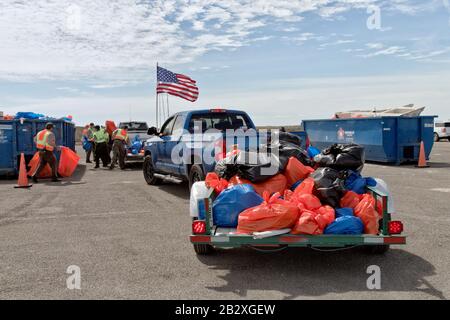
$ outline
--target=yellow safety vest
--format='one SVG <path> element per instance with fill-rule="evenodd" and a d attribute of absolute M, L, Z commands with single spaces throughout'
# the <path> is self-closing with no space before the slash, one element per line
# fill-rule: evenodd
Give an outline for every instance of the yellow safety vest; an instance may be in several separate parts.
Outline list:
<path fill-rule="evenodd" d="M 54 149 L 54 147 L 48 144 L 48 138 L 51 133 L 51 132 L 45 129 L 44 129 L 37 134 L 36 143 L 37 149 L 51 151 L 55 150 Z"/>
<path fill-rule="evenodd" d="M 128 139 L 128 134 L 126 130 L 124 129 L 119 129 L 115 130 L 113 134 L 114 134 L 114 139 L 125 141 Z"/>

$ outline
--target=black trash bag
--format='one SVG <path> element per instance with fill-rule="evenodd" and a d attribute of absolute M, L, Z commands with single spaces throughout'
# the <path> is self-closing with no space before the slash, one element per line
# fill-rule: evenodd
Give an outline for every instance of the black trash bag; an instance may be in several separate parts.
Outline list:
<path fill-rule="evenodd" d="M 321 167 L 330 167 L 334 165 L 336 160 L 336 158 L 334 155 L 330 154 L 326 155 L 322 153 L 314 157 L 314 159 L 315 163 L 319 165 Z"/>
<path fill-rule="evenodd" d="M 230 156 L 218 161 L 217 162 L 215 166 L 215 173 L 221 178 L 228 180 L 230 179 L 238 173 L 238 166 L 236 162 L 237 160 L 237 155 L 232 155 L 234 156 Z"/>
<path fill-rule="evenodd" d="M 333 144 L 330 148 L 323 150 L 321 154 L 316 156 L 314 159 L 317 164 L 321 167 L 328 167 L 333 168 L 337 170 L 352 170 L 356 171 L 361 172 L 364 166 L 365 160 L 365 154 L 364 147 L 354 144 Z"/>
<path fill-rule="evenodd" d="M 274 155 L 268 155 L 264 153 L 248 152 L 241 152 L 238 156 L 236 163 L 238 170 L 237 174 L 242 178 L 246 179 L 254 183 L 258 183 L 266 181 L 280 172 L 280 160 Z"/>
<path fill-rule="evenodd" d="M 345 174 L 334 169 L 325 167 L 326 168 L 320 168 L 313 172 L 310 177 L 314 178 L 315 184 L 315 188 L 317 192 L 317 195 L 323 204 L 327 204 L 334 208 L 340 208 L 340 202 L 345 192 Z"/>
<path fill-rule="evenodd" d="M 364 147 L 354 144 L 349 145 L 338 145 L 341 152 L 336 156 L 335 167 L 341 169 L 348 169 L 357 171 L 361 172 L 364 166 L 365 162 L 365 152 Z"/>
<path fill-rule="evenodd" d="M 300 147 L 302 142 L 300 137 L 296 135 L 290 133 L 284 132 L 279 132 L 279 141 L 282 142 L 286 142 Z"/>
<path fill-rule="evenodd" d="M 300 161 L 300 162 L 306 166 L 314 167 L 313 161 L 310 158 L 307 152 L 299 146 L 294 144 L 280 141 L 280 144 L 276 146 L 278 149 L 281 167 L 280 165 L 280 170 L 284 170 L 289 160 L 289 158 L 294 157 Z"/>

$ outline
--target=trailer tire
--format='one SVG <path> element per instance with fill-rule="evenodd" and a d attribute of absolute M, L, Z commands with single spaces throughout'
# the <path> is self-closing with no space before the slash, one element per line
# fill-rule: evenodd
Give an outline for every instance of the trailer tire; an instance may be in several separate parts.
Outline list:
<path fill-rule="evenodd" d="M 147 155 L 144 159 L 143 168 L 143 172 L 145 180 L 146 181 L 148 185 L 157 185 L 161 183 L 163 181 L 159 178 L 155 177 L 155 172 L 151 155 Z"/>
<path fill-rule="evenodd" d="M 367 252 L 371 254 L 378 255 L 382 255 L 388 252 L 390 248 L 390 246 L 388 245 L 372 245 L 374 246 L 370 246 L 366 247 Z"/>
<path fill-rule="evenodd" d="M 207 244 L 194 244 L 194 249 L 197 255 L 209 255 L 213 253 L 214 252 L 214 248 L 211 245 Z"/>
<path fill-rule="evenodd" d="M 205 175 L 201 166 L 197 164 L 195 164 L 191 166 L 189 172 L 189 189 L 191 189 L 193 184 L 196 182 L 205 180 Z"/>

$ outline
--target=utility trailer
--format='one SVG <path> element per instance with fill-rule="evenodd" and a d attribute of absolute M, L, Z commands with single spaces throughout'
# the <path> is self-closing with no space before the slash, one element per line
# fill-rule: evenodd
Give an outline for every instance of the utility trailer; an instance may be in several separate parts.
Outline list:
<path fill-rule="evenodd" d="M 195 252 L 200 255 L 206 255 L 212 253 L 215 248 L 228 248 L 249 247 L 262 250 L 273 250 L 282 249 L 290 247 L 306 247 L 320 249 L 344 249 L 365 246 L 371 253 L 380 254 L 387 252 L 391 245 L 406 245 L 406 237 L 401 235 L 403 231 L 403 222 L 396 220 L 392 220 L 391 214 L 388 210 L 388 195 L 369 187 L 367 191 L 373 195 L 377 201 L 381 201 L 382 215 L 380 222 L 380 230 L 379 235 L 298 235 L 286 234 L 265 238 L 260 238 L 250 234 L 237 234 L 236 229 L 228 228 L 220 228 L 214 225 L 212 211 L 213 193 L 207 198 L 199 201 L 199 205 L 202 206 L 205 213 L 205 220 L 199 220 L 195 218 L 192 222 L 192 233 L 190 240 L 194 247 Z"/>

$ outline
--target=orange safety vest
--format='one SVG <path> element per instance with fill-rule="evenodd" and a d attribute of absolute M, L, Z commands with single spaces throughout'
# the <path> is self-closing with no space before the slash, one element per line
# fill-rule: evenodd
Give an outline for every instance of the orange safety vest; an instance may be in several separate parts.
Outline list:
<path fill-rule="evenodd" d="M 55 150 L 54 149 L 54 147 L 48 144 L 48 137 L 51 133 L 51 132 L 45 129 L 44 129 L 37 134 L 36 143 L 37 149 L 51 151 Z"/>
<path fill-rule="evenodd" d="M 117 129 L 114 133 L 115 134 L 114 139 L 120 140 L 124 141 L 128 139 L 128 135 L 126 130 L 125 129 L 119 130 L 121 129 Z"/>

